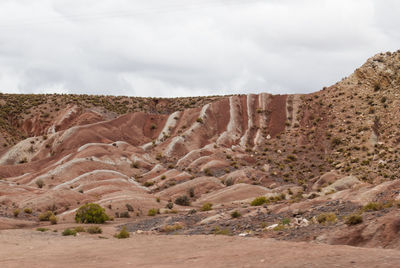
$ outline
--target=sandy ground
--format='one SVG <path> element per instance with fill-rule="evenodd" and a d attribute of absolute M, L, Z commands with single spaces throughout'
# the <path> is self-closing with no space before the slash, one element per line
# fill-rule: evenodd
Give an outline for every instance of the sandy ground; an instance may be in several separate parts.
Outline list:
<path fill-rule="evenodd" d="M 33 230 L 2 230 L 0 234 L 0 267 L 142 267 L 281 267 L 400 267 L 400 251 L 392 250 L 360 248 L 345 246 L 338 246 L 304 243 L 284 242 L 267 239 L 220 236 L 188 236 L 172 235 L 168 236 L 146 235 L 132 235 L 131 238 L 119 240 L 111 237 L 101 238 L 97 235 L 84 234 L 74 237 L 63 237 L 60 233 L 48 232 L 43 233 Z"/>

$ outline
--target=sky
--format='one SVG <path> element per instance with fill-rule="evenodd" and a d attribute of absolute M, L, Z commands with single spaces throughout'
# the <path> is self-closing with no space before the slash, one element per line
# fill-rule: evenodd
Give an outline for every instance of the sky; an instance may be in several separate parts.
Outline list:
<path fill-rule="evenodd" d="M 349 75 L 370 57 L 380 52 L 400 50 L 400 0 L 180 0 L 34 0 L 0 0 L 0 93 L 64 93 L 164 97 L 214 95 L 269 92 L 274 94 L 307 93 L 317 91 L 336 82 Z"/>

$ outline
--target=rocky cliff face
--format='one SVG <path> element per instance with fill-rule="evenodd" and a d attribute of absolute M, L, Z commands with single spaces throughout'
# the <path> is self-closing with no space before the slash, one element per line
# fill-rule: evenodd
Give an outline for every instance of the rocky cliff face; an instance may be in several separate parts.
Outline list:
<path fill-rule="evenodd" d="M 121 97 L 69 96 L 56 95 L 40 96 L 1 95 L 3 148 L 0 155 L 0 212 L 2 217 L 10 217 L 16 208 L 32 208 L 35 213 L 23 216 L 28 220 L 35 220 L 38 213 L 50 209 L 56 211 L 62 221 L 71 221 L 75 209 L 85 202 L 96 202 L 106 208 L 109 214 L 117 216 L 127 212 L 130 217 L 146 220 L 147 210 L 159 207 L 164 212 L 170 212 L 165 206 L 179 197 L 186 196 L 192 207 L 198 209 L 205 203 L 212 203 L 214 209 L 210 212 L 199 213 L 196 221 L 188 222 L 184 215 L 189 207 L 175 205 L 179 219 L 187 224 L 182 232 L 206 232 L 222 224 L 228 224 L 232 233 L 250 229 L 257 234 L 297 240 L 318 239 L 325 242 L 372 246 L 399 247 L 399 239 L 385 236 L 388 232 L 398 234 L 399 211 L 396 203 L 400 198 L 399 170 L 400 116 L 400 52 L 375 55 L 348 77 L 334 85 L 312 94 L 284 95 L 257 94 L 175 99 L 142 99 Z M 348 214 L 371 202 L 383 204 L 379 212 L 365 212 L 364 223 L 353 229 L 343 223 Z M 273 231 L 264 232 L 262 224 L 279 222 L 288 217 L 291 227 L 283 225 L 280 235 Z M 324 212 L 336 213 L 337 219 L 329 226 L 310 222 Z M 269 198 L 269 205 L 264 207 L 250 206 L 251 201 L 258 196 Z M 229 215 L 234 210 L 240 210 L 242 215 L 237 225 Z M 377 227 L 382 235 L 372 236 L 363 229 Z M 344 238 L 349 233 L 362 238 L 350 240 Z M 393 228 L 379 229 L 389 224 L 393 224 Z M 300 230 L 301 218 L 306 220 Z"/>

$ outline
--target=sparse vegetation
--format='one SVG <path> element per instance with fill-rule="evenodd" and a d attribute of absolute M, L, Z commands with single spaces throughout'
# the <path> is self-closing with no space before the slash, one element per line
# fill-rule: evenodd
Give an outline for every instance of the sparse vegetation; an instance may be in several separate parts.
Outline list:
<path fill-rule="evenodd" d="M 232 212 L 231 215 L 232 218 L 237 218 L 241 217 L 241 213 L 238 211 L 236 210 Z"/>
<path fill-rule="evenodd" d="M 222 229 L 218 226 L 214 228 L 214 234 L 217 235 L 231 235 L 231 234 L 230 230 L 226 228 Z"/>
<path fill-rule="evenodd" d="M 183 206 L 190 206 L 190 201 L 188 197 L 189 196 L 184 195 L 177 197 L 175 200 L 175 204 Z"/>
<path fill-rule="evenodd" d="M 212 210 L 212 204 L 210 203 L 204 203 L 201 209 L 201 211 L 208 211 Z"/>
<path fill-rule="evenodd" d="M 253 200 L 250 204 L 252 205 L 250 206 L 260 206 L 264 204 L 268 203 L 268 199 L 264 196 L 260 196 L 262 197 L 258 197 Z"/>
<path fill-rule="evenodd" d="M 125 226 L 124 226 L 119 233 L 118 233 L 113 236 L 119 239 L 123 239 L 128 238 L 130 237 L 130 233 L 127 231 Z"/>
<path fill-rule="evenodd" d="M 51 211 L 47 211 L 39 215 L 39 217 L 38 217 L 40 221 L 50 221 L 50 217 L 54 216 L 53 212 Z"/>
<path fill-rule="evenodd" d="M 43 188 L 44 186 L 45 185 L 43 180 L 41 179 L 37 179 L 35 182 L 38 188 Z"/>
<path fill-rule="evenodd" d="M 68 229 L 66 229 L 62 232 L 62 236 L 72 236 L 70 235 L 76 236 L 77 232 L 75 230 L 67 228 Z"/>
<path fill-rule="evenodd" d="M 160 231 L 163 232 L 169 233 L 174 232 L 183 228 L 182 225 L 178 224 L 174 224 L 172 225 L 167 225 L 163 227 L 162 227 Z"/>
<path fill-rule="evenodd" d="M 13 212 L 14 217 L 16 217 L 17 218 L 20 213 L 20 209 L 15 209 Z"/>
<path fill-rule="evenodd" d="M 54 214 L 50 216 L 49 219 L 49 221 L 52 222 L 50 223 L 54 225 L 57 224 L 58 220 L 56 216 Z"/>
<path fill-rule="evenodd" d="M 25 208 L 24 211 L 24 213 L 28 214 L 32 214 L 32 209 L 30 208 Z"/>
<path fill-rule="evenodd" d="M 102 233 L 102 229 L 98 226 L 92 226 L 88 227 L 86 231 L 90 234 L 100 234 Z"/>
<path fill-rule="evenodd" d="M 375 202 L 371 202 L 369 203 L 362 208 L 362 211 L 366 212 L 371 211 L 377 211 L 382 209 L 383 207 L 384 206 L 380 203 Z"/>
<path fill-rule="evenodd" d="M 153 208 L 151 209 L 149 209 L 148 212 L 148 216 L 154 216 L 158 214 L 159 214 L 159 209 Z"/>
<path fill-rule="evenodd" d="M 346 224 L 349 225 L 355 225 L 359 224 L 363 222 L 363 219 L 361 215 L 357 214 L 353 214 L 349 216 L 348 216 L 346 220 Z"/>
<path fill-rule="evenodd" d="M 82 226 L 77 226 L 72 229 L 78 233 L 82 232 L 86 232 L 86 229 Z"/>
<path fill-rule="evenodd" d="M 336 222 L 337 218 L 335 213 L 325 213 L 318 215 L 317 218 L 318 223 L 323 224 L 329 223 L 333 223 Z"/>
<path fill-rule="evenodd" d="M 35 231 L 45 232 L 49 230 L 48 228 L 39 227 L 35 229 L 37 230 Z"/>
<path fill-rule="evenodd" d="M 166 208 L 171 209 L 173 208 L 174 204 L 172 202 L 168 202 L 166 206 Z"/>

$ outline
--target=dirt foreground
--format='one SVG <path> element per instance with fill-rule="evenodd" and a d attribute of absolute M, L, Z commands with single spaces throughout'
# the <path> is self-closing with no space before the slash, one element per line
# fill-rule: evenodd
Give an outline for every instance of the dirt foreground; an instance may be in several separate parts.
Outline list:
<path fill-rule="evenodd" d="M 400 252 L 396 250 L 389 250 L 305 243 L 283 242 L 271 239 L 219 236 L 190 236 L 172 235 L 168 236 L 146 235 L 134 235 L 128 239 L 102 238 L 85 234 L 74 237 L 63 237 L 59 233 L 47 232 L 43 233 L 32 230 L 2 230 L 0 234 L 0 267 L 161 267 L 303 267 L 397 267 L 400 263 Z"/>

